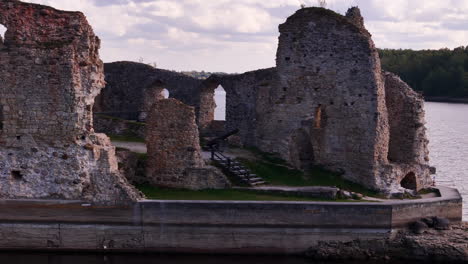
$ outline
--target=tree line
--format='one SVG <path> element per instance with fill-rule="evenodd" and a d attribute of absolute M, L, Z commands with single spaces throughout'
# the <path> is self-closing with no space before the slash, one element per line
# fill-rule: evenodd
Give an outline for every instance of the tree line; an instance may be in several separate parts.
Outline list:
<path fill-rule="evenodd" d="M 466 47 L 459 47 L 452 50 L 448 49 L 430 50 L 421 50 L 417 51 L 413 50 L 391 49 L 380 49 L 379 52 L 383 69 L 397 74 L 415 90 L 423 93 L 425 97 L 440 97 L 463 98 L 468 98 L 468 46 Z"/>

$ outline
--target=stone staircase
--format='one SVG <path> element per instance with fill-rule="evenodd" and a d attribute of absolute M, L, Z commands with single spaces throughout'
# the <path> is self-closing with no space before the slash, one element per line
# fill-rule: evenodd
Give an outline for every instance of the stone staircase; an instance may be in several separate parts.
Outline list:
<path fill-rule="evenodd" d="M 250 186 L 257 186 L 262 185 L 268 183 L 260 177 L 255 174 L 251 173 L 248 169 L 238 162 L 224 155 L 220 152 L 212 150 L 211 155 L 211 159 L 219 165 L 231 175 L 241 182 Z"/>

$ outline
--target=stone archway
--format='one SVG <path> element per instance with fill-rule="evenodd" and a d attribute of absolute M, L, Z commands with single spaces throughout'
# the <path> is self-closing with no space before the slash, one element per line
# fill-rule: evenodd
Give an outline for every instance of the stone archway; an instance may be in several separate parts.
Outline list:
<path fill-rule="evenodd" d="M 205 83 L 201 90 L 200 97 L 200 105 L 199 109 L 198 118 L 199 127 L 202 129 L 209 127 L 209 126 L 215 118 L 214 114 L 215 112 L 216 105 L 214 97 L 215 95 L 215 90 L 220 84 L 216 82 L 208 82 L 210 83 Z"/>
<path fill-rule="evenodd" d="M 170 94 L 170 92 L 161 81 L 156 81 L 148 88 L 144 90 L 143 103 L 143 104 L 139 110 L 138 115 L 138 121 L 143 122 L 145 122 L 149 111 L 150 111 L 154 104 L 159 100 L 161 100 L 169 98 Z"/>
<path fill-rule="evenodd" d="M 3 44 L 3 43 L 5 39 L 5 34 L 7 30 L 7 29 L 4 25 L 0 24 L 0 45 Z"/>
<path fill-rule="evenodd" d="M 401 180 L 400 184 L 402 187 L 406 189 L 417 190 L 417 180 L 416 176 L 414 172 L 410 172 Z"/>
<path fill-rule="evenodd" d="M 215 107 L 214 112 L 214 120 L 217 121 L 225 121 L 226 119 L 226 102 L 227 104 L 226 96 L 226 92 L 223 86 L 222 85 L 218 85 L 214 92 Z"/>

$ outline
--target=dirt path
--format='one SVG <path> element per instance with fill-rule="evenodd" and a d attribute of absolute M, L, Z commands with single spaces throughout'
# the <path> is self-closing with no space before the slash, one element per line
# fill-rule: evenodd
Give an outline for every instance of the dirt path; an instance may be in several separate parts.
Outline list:
<path fill-rule="evenodd" d="M 145 143 L 139 142 L 132 142 L 116 141 L 112 141 L 112 143 L 115 147 L 128 149 L 129 150 L 133 152 L 140 153 L 147 153 L 147 148 Z"/>

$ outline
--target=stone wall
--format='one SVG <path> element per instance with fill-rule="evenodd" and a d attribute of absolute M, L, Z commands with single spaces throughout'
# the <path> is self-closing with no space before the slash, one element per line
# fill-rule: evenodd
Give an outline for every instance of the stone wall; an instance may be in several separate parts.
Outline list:
<path fill-rule="evenodd" d="M 443 217 L 449 219 L 452 224 L 461 223 L 462 199 L 456 190 L 445 188 L 441 190 L 442 197 L 407 201 L 394 201 L 367 203 L 312 202 L 302 201 L 184 201 L 144 200 L 127 207 L 81 206 L 81 202 L 43 200 L 39 201 L 5 201 L 0 204 L 0 234 L 4 239 L 0 239 L 0 249 L 70 250 L 138 252 L 208 253 L 239 254 L 300 254 L 308 250 L 326 249 L 324 244 L 328 242 L 340 246 L 333 249 L 340 253 L 354 244 L 350 242 L 354 240 L 366 241 L 370 247 L 354 247 L 357 252 L 366 254 L 365 250 L 386 245 L 385 240 L 394 236 L 397 230 L 425 217 Z M 466 252 L 467 247 L 466 240 L 468 235 L 465 228 L 463 237 L 452 237 L 439 231 L 434 235 L 423 234 L 417 237 L 435 239 L 431 243 L 438 243 L 439 252 L 460 253 Z M 428 260 L 440 253 L 429 251 L 420 251 L 425 247 L 411 239 L 399 245 L 414 248 L 418 254 L 427 254 Z M 330 257 L 341 257 L 331 253 Z M 346 263 L 346 257 L 340 258 Z M 449 239 L 440 240 L 441 236 Z"/>
<path fill-rule="evenodd" d="M 321 165 L 333 170 L 346 172 L 345 177 L 353 181 L 375 188 L 379 188 L 378 177 L 374 170 L 378 163 L 385 161 L 388 136 L 383 80 L 377 51 L 367 31 L 357 26 L 345 17 L 328 10 L 320 8 L 305 8 L 299 10 L 279 27 L 280 31 L 279 45 L 277 53 L 277 68 L 279 83 L 270 90 L 270 103 L 266 108 L 258 127 L 259 147 L 264 150 L 279 153 L 285 159 L 294 163 L 304 156 L 303 152 L 310 153 L 310 160 L 315 164 Z"/>
<path fill-rule="evenodd" d="M 342 172 L 345 178 L 370 188 L 388 192 L 403 192 L 407 189 L 418 190 L 432 185 L 429 173 L 427 142 L 425 135 L 423 103 L 420 97 L 396 76 L 382 72 L 377 51 L 358 8 L 352 7 L 344 16 L 323 8 L 301 8 L 279 27 L 280 35 L 275 68 L 264 69 L 235 75 L 214 75 L 203 82 L 154 69 L 147 65 L 125 62 L 109 64 L 108 77 L 108 95 L 102 97 L 101 106 L 116 99 L 115 105 L 131 111 L 140 111 L 142 106 L 148 107 L 143 98 L 152 98 L 157 96 L 147 96 L 142 92 L 137 92 L 134 101 L 139 108 L 120 102 L 136 86 L 138 91 L 170 84 L 177 88 L 174 93 L 169 89 L 171 96 L 195 108 L 198 123 L 203 135 L 218 134 L 213 131 L 214 108 L 214 91 L 219 84 L 226 90 L 226 132 L 236 129 L 240 130 L 238 135 L 243 146 L 252 146 L 266 152 L 280 153 L 281 157 L 297 168 L 306 169 L 314 165 L 320 165 L 334 171 Z"/>
<path fill-rule="evenodd" d="M 431 185 L 427 155 L 427 141 L 425 137 L 423 101 L 398 78 L 381 72 L 380 60 L 376 49 L 358 8 L 349 8 L 346 17 L 322 8 L 304 8 L 299 10 L 280 26 L 279 44 L 276 61 L 278 67 L 237 75 L 211 76 L 204 84 L 201 97 L 211 92 L 220 83 L 227 92 L 227 110 L 226 129 L 239 128 L 243 145 L 259 147 L 262 151 L 279 153 L 283 158 L 296 167 L 306 169 L 312 165 L 320 165 L 332 170 L 344 173 L 345 178 L 371 188 L 389 192 L 402 192 L 401 185 L 408 189 L 419 189 Z M 199 119 L 201 126 L 211 122 L 211 94 L 200 102 L 200 114 L 206 117 Z"/>
<path fill-rule="evenodd" d="M 229 185 L 224 175 L 214 168 L 206 165 L 201 155 L 198 127 L 195 121 L 195 111 L 193 107 L 186 105 L 175 99 L 165 99 L 157 102 L 150 111 L 147 122 L 147 132 L 146 139 L 148 151 L 148 156 L 146 174 L 149 181 L 154 185 L 158 186 L 193 189 L 218 188 L 223 188 Z"/>
<path fill-rule="evenodd" d="M 397 172 L 395 176 L 398 182 L 402 182 L 405 176 L 417 175 L 413 184 L 418 189 L 432 184 L 432 180 L 430 176 L 428 141 L 426 137 L 426 132 L 424 114 L 424 102 L 423 97 L 412 89 L 396 75 L 388 72 L 384 72 L 385 83 L 386 103 L 388 111 L 389 124 L 390 128 L 390 137 L 388 153 L 388 161 L 393 165 Z"/>
<path fill-rule="evenodd" d="M 0 141 L 0 198 L 48 198 L 83 199 L 103 204 L 129 203 L 136 200 L 142 196 L 119 174 L 113 146 L 105 135 L 93 133 L 93 125 L 92 110 L 94 99 L 104 85 L 103 65 L 99 57 L 100 40 L 93 32 L 82 13 L 61 11 L 44 6 L 24 3 L 13 0 L 0 1 L 0 24 L 5 25 L 7 30 L 3 44 L 0 50 L 0 105 L 1 112 Z"/>
<path fill-rule="evenodd" d="M 134 120 L 139 118 L 142 112 L 146 113 L 157 100 L 162 90 L 167 89 L 171 98 L 175 98 L 186 104 L 193 106 L 198 106 L 199 98 L 199 94 L 198 89 L 202 81 L 182 74 L 167 70 L 157 69 L 151 66 L 142 63 L 128 62 L 122 62 L 106 63 L 104 67 L 105 75 L 106 87 L 96 99 L 96 103 L 93 111 L 121 118 Z"/>
<path fill-rule="evenodd" d="M 257 123 L 263 112 L 262 110 L 268 102 L 268 97 L 271 88 L 276 82 L 277 76 L 275 68 L 268 68 L 244 73 L 237 75 L 214 75 L 204 81 L 201 91 L 200 109 L 198 121 L 201 128 L 206 128 L 213 121 L 214 115 L 214 90 L 218 85 L 222 85 L 226 92 L 226 122 L 225 127 L 226 133 L 235 129 L 240 129 L 239 135 L 242 139 L 243 144 L 247 146 L 253 146 L 257 145 Z"/>

